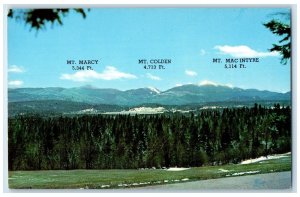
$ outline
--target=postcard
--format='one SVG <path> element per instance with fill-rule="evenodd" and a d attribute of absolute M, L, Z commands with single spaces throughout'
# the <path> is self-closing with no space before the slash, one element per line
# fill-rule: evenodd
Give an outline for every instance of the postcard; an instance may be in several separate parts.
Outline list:
<path fill-rule="evenodd" d="M 8 182 L 10 190 L 25 189 L 98 189 L 102 191 L 161 191 L 252 191 L 292 191 L 292 114 L 291 90 L 293 66 L 291 58 L 292 6 L 278 7 L 271 6 L 257 7 L 187 7 L 166 6 L 162 7 L 69 7 L 58 8 L 23 8 L 9 7 L 7 18 L 7 52 L 8 56 L 7 75 L 8 117 L 7 143 L 8 147 Z"/>

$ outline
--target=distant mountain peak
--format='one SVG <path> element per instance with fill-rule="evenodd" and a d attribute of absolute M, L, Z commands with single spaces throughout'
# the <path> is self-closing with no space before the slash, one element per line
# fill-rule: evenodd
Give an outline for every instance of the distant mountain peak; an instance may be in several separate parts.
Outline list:
<path fill-rule="evenodd" d="M 87 89 L 98 89 L 98 88 L 89 84 L 87 85 L 80 86 L 80 88 Z"/>
<path fill-rule="evenodd" d="M 158 94 L 162 93 L 159 91 L 161 90 L 156 89 L 158 88 L 152 87 L 151 86 L 147 88 L 154 92 Z"/>
<path fill-rule="evenodd" d="M 210 85 L 214 86 L 218 86 L 220 85 L 216 83 L 208 80 L 204 80 L 202 81 L 197 85 L 201 86 L 205 86 Z"/>
<path fill-rule="evenodd" d="M 231 89 L 235 87 L 233 85 L 228 83 L 229 84 L 219 84 L 215 82 L 207 80 L 204 80 L 200 82 L 199 81 L 198 86 L 214 86 L 216 87 L 221 86 L 231 88 Z"/>
<path fill-rule="evenodd" d="M 276 92 L 267 91 L 263 91 L 255 89 L 243 89 L 235 87 L 235 88 L 229 85 L 222 85 L 206 80 L 199 84 L 188 84 L 171 88 L 165 91 L 161 91 L 154 87 L 147 87 L 123 91 L 116 89 L 106 89 L 96 88 L 90 85 L 77 88 L 33 88 L 9 89 L 8 94 L 8 98 L 9 102 L 33 101 L 50 100 L 61 100 L 88 103 L 90 104 L 131 105 L 135 105 L 151 103 L 174 105 L 183 105 L 193 103 L 224 102 L 257 101 L 290 100 L 290 92 L 285 94 Z"/>

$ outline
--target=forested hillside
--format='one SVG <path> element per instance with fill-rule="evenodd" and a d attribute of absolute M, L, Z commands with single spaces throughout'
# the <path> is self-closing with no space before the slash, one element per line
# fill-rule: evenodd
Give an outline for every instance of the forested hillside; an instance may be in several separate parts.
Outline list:
<path fill-rule="evenodd" d="M 228 163 L 237 163 L 242 160 L 270 154 L 287 152 L 291 150 L 291 107 L 283 107 L 278 104 L 271 108 L 262 107 L 256 104 L 250 108 L 237 108 L 217 110 L 204 110 L 186 114 L 179 113 L 167 114 L 141 115 L 86 115 L 74 117 L 61 117 L 19 116 L 9 118 L 8 122 L 9 170 L 89 169 L 119 169 L 157 167 L 155 168 L 174 166 L 183 167 L 209 165 L 216 165 Z"/>

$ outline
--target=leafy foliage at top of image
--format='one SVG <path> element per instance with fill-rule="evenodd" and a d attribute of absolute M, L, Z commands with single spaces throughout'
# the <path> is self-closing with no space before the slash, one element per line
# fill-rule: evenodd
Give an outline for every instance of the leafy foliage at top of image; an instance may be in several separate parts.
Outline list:
<path fill-rule="evenodd" d="M 283 39 L 279 40 L 279 43 L 277 44 L 273 44 L 273 48 L 269 49 L 271 52 L 275 51 L 280 53 L 282 57 L 281 58 L 281 63 L 283 64 L 287 64 L 287 61 L 290 59 L 291 55 L 291 29 L 290 24 L 286 24 L 283 22 L 277 19 L 272 19 L 272 20 L 264 24 L 262 24 L 272 32 L 272 33 L 281 37 L 283 37 Z M 282 13 L 278 13 L 281 15 L 286 15 L 288 14 Z"/>
<path fill-rule="evenodd" d="M 88 9 L 87 10 L 79 8 L 76 8 L 72 9 L 10 9 L 8 15 L 9 18 L 14 18 L 18 21 L 25 21 L 26 24 L 29 24 L 31 29 L 34 29 L 38 31 L 38 30 L 45 29 L 47 24 L 50 23 L 53 25 L 56 21 L 59 25 L 63 25 L 63 18 L 67 16 L 68 13 L 72 10 L 73 10 L 77 13 L 81 14 L 83 18 L 86 18 L 86 12 L 90 10 Z"/>

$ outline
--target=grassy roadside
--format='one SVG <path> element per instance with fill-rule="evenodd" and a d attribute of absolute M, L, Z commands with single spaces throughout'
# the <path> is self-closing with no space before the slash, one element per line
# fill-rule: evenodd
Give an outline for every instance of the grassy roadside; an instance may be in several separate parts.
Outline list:
<path fill-rule="evenodd" d="M 124 188 L 158 184 L 165 184 L 199 180 L 212 179 L 231 176 L 239 176 L 253 174 L 267 173 L 283 171 L 290 171 L 292 166 L 291 161 L 291 156 L 290 154 L 285 157 L 277 159 L 268 160 L 250 164 L 237 164 L 218 166 L 195 167 L 182 171 L 167 171 L 162 169 L 130 170 L 121 170 L 117 169 L 111 170 L 60 170 L 38 171 L 9 171 L 9 185 L 10 189 L 78 189 L 82 188 L 87 189 Z"/>

